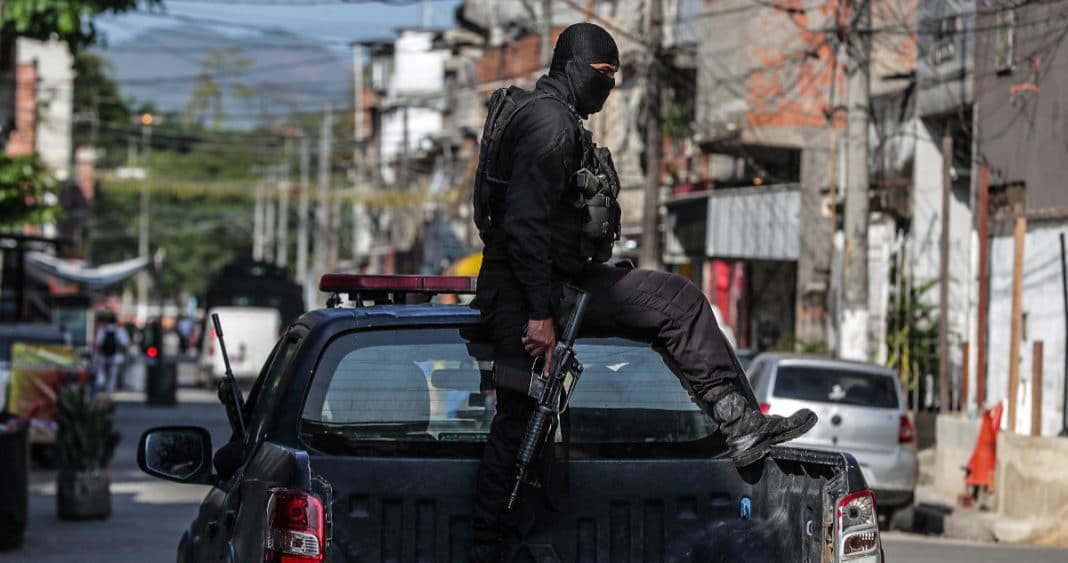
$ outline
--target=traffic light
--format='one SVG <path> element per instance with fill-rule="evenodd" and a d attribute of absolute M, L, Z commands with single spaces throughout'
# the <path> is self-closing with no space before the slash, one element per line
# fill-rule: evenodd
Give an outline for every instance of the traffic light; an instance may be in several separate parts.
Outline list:
<path fill-rule="evenodd" d="M 141 350 L 143 355 L 150 360 L 158 360 L 162 354 L 163 338 L 163 331 L 159 321 L 148 322 L 142 331 L 142 338 L 140 344 Z"/>

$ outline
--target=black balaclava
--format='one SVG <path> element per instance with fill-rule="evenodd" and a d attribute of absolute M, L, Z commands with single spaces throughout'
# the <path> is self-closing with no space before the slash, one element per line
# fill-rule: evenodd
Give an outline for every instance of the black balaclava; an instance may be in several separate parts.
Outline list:
<path fill-rule="evenodd" d="M 555 46 L 549 74 L 565 81 L 569 85 L 574 98 L 576 111 L 584 117 L 601 110 L 605 101 L 614 85 L 614 80 L 607 77 L 592 68 L 589 64 L 600 63 L 607 63 L 619 66 L 618 49 L 614 40 L 606 30 L 592 23 L 577 23 L 566 28 L 560 35 Z"/>

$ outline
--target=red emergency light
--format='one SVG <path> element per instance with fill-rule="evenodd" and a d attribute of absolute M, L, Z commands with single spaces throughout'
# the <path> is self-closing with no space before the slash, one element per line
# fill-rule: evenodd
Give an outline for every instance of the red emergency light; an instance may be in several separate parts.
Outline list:
<path fill-rule="evenodd" d="M 343 274 L 326 274 L 321 277 L 319 287 L 320 291 L 335 293 L 374 292 L 422 293 L 435 294 L 440 293 L 471 294 L 475 293 L 476 278 L 464 276 L 381 275 Z"/>

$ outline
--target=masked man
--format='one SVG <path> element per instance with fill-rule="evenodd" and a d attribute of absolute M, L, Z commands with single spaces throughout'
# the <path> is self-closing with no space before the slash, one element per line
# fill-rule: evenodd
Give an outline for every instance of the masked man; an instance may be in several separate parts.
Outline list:
<path fill-rule="evenodd" d="M 741 369 L 702 292 L 688 280 L 676 274 L 606 265 L 620 230 L 619 183 L 608 151 L 595 145 L 581 121 L 601 110 L 615 83 L 619 63 L 617 46 L 608 32 L 592 23 L 569 26 L 558 38 L 548 75 L 541 78 L 532 92 L 513 87 L 493 94 L 484 130 L 474 197 L 475 219 L 485 246 L 475 303 L 494 339 L 494 384 L 497 390 L 497 409 L 479 470 L 473 520 L 472 561 L 509 561 L 534 524 L 531 489 L 526 489 L 515 512 L 504 508 L 514 480 L 517 449 L 536 401 L 528 394 L 534 357 L 551 355 L 566 304 L 565 285 L 577 286 L 592 296 L 581 329 L 630 336 L 650 341 L 668 357 L 669 363 L 700 406 L 718 422 L 736 464 L 742 467 L 763 458 L 771 445 L 797 437 L 813 427 L 817 417 L 806 409 L 786 418 L 762 415 Z"/>

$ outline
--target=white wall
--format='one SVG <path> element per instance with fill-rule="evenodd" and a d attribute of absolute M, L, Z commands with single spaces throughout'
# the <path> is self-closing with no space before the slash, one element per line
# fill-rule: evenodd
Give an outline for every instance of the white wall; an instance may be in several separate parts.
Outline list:
<path fill-rule="evenodd" d="M 426 139 L 435 137 L 442 132 L 443 117 L 441 112 L 434 109 L 411 107 L 408 110 L 408 149 L 409 153 L 416 151 Z M 404 139 L 404 108 L 395 108 L 382 116 L 382 127 L 381 136 L 383 165 L 389 168 L 391 160 L 400 154 Z"/>
<path fill-rule="evenodd" d="M 1060 430 L 1063 405 L 1065 342 L 1064 300 L 1062 296 L 1059 233 L 1068 233 L 1068 224 L 1055 225 L 1035 225 L 1025 238 L 1022 310 L 1026 319 L 1020 347 L 1019 369 L 1020 379 L 1017 408 L 1017 432 L 1030 433 L 1032 382 L 1032 345 L 1035 340 L 1044 340 L 1044 357 L 1042 435 L 1053 436 Z M 1008 386 L 1012 283 L 1014 243 L 1012 236 L 994 238 L 991 245 L 990 262 L 991 275 L 989 316 L 988 381 L 987 403 L 991 405 L 1008 398 Z M 1002 427 L 1007 427 L 1008 415 L 1006 408 Z"/>
<path fill-rule="evenodd" d="M 447 49 L 433 49 L 433 42 L 436 32 L 417 30 L 404 30 L 395 42 L 393 59 L 389 71 L 389 83 L 386 104 L 388 108 L 382 116 L 380 140 L 382 175 L 386 182 L 396 181 L 395 159 L 401 152 L 404 141 L 405 106 L 407 108 L 408 152 L 413 153 L 425 145 L 428 139 L 436 138 L 442 133 L 444 121 L 443 113 L 446 104 L 444 86 L 445 64 L 450 54 Z M 380 64 L 375 68 L 381 73 L 385 72 L 384 66 Z"/>
<path fill-rule="evenodd" d="M 441 93 L 444 85 L 444 65 L 450 54 L 448 50 L 432 50 L 434 32 L 416 31 L 403 31 L 394 44 L 394 62 L 389 90 L 389 96 L 399 96 L 428 93 Z"/>
<path fill-rule="evenodd" d="M 16 44 L 17 64 L 36 63 L 39 79 L 37 94 L 38 111 L 35 147 L 45 164 L 50 168 L 57 179 L 64 180 L 69 176 L 72 151 L 71 145 L 73 82 L 73 58 L 65 43 L 53 40 L 46 42 L 19 37 Z"/>

